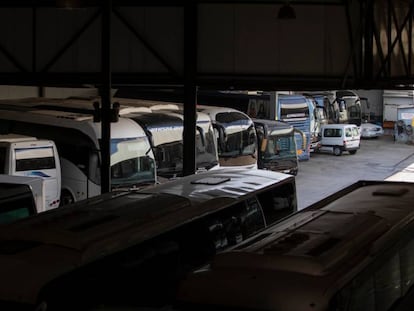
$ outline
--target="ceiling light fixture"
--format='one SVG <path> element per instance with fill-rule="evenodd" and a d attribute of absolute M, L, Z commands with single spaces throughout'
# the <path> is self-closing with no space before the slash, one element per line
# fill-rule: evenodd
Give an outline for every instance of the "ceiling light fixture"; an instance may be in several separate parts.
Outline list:
<path fill-rule="evenodd" d="M 296 15 L 295 10 L 291 7 L 289 3 L 285 3 L 279 10 L 278 15 L 278 19 L 285 19 L 283 20 L 290 19 L 296 19 Z"/>
<path fill-rule="evenodd" d="M 66 9 L 77 9 L 82 8 L 82 0 L 56 0 L 56 6 L 57 8 Z"/>

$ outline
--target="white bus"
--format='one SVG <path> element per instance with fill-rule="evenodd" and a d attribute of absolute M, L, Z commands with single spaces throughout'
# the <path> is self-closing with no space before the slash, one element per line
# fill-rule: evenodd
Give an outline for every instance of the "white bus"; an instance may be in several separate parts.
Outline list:
<path fill-rule="evenodd" d="M 59 152 L 62 176 L 61 195 L 61 206 L 101 194 L 100 178 L 101 166 L 100 154 L 101 134 L 101 124 L 93 121 L 91 114 L 85 114 L 53 110 L 46 110 L 24 107 L 20 109 L 16 106 L 12 107 L 1 105 L 0 125 L 2 133 L 16 133 L 26 135 L 35 135 L 40 138 L 50 139 L 54 141 Z M 111 144 L 110 148 L 111 178 L 111 188 L 128 187 L 151 185 L 156 184 L 156 174 L 155 159 L 148 139 L 142 128 L 135 122 L 127 118 L 119 118 L 118 122 L 111 123 Z"/>
<path fill-rule="evenodd" d="M 9 133 L 11 134 L 0 135 L 0 174 L 33 177 L 38 177 L 44 179 L 44 203 L 38 207 L 38 211 L 43 211 L 60 206 L 61 184 L 61 171 L 59 155 L 55 144 L 53 140 L 38 139 L 34 137 Z"/>
<path fill-rule="evenodd" d="M 121 116 L 132 119 L 140 125 L 147 135 L 152 147 L 156 161 L 157 167 L 157 174 L 159 182 L 166 179 L 182 176 L 183 164 L 183 115 L 182 106 L 176 103 L 156 101 L 152 101 L 122 98 L 114 98 L 113 101 L 119 104 L 117 113 Z M 219 167 L 216 142 L 215 136 L 211 120 L 205 113 L 197 112 L 196 137 L 196 171 L 203 171 Z M 43 109 L 64 111 L 76 113 L 83 113 L 94 114 L 94 103 L 100 103 L 100 97 L 93 97 L 91 98 L 70 98 L 64 99 L 42 98 L 31 98 L 21 99 L 15 102 L 21 106 L 29 107 L 37 109 Z M 0 104 L 10 104 L 10 101 L 0 101 Z"/>
<path fill-rule="evenodd" d="M 257 138 L 254 123 L 248 115 L 235 109 L 222 107 L 198 105 L 196 109 L 200 112 L 206 113 L 210 118 L 216 131 L 219 161 L 221 167 L 241 167 L 257 169 Z"/>
<path fill-rule="evenodd" d="M 159 110 L 151 113 L 134 113 L 123 115 L 135 121 L 146 131 L 152 145 L 157 163 L 157 175 L 166 178 L 173 178 L 178 176 L 182 176 L 183 166 L 183 134 L 184 130 L 183 121 L 183 116 L 181 113 L 174 111 Z M 214 132 L 211 122 L 208 116 L 202 113 L 197 113 L 195 150 L 196 154 L 196 172 L 218 168 L 218 157 Z"/>
<path fill-rule="evenodd" d="M 411 310 L 414 303 L 414 183 L 378 181 L 360 181 L 286 218 L 269 228 L 253 239 L 248 240 L 228 251 L 216 255 L 210 266 L 195 271 L 182 282 L 177 295 L 183 310 L 273 310 L 294 311 L 303 310 L 326 311 L 382 311 Z"/>
<path fill-rule="evenodd" d="M 231 108 L 201 105 L 197 105 L 197 112 L 208 115 L 213 126 L 217 142 L 216 146 L 218 154 L 219 163 L 219 167 L 236 167 L 257 168 L 257 139 L 254 124 L 250 117 L 246 114 L 238 110 Z M 154 110 L 155 109 L 167 111 L 175 111 L 183 115 L 183 103 L 146 100 L 138 99 L 114 98 L 114 101 L 118 101 L 120 104 L 136 106 L 150 107 Z M 197 124 L 204 122 L 205 126 L 211 126 L 206 122 L 204 114 L 197 117 Z"/>
<path fill-rule="evenodd" d="M 177 284 L 191 271 L 209 262 L 214 255 L 257 235 L 270 225 L 296 211 L 296 190 L 294 176 L 265 170 L 237 169 L 232 168 L 213 170 L 188 176 L 138 191 L 108 193 L 62 208 L 43 213 L 0 228 L 0 310 L 142 310 L 133 308 L 126 309 L 127 304 L 131 307 L 166 306 L 172 302 Z"/>

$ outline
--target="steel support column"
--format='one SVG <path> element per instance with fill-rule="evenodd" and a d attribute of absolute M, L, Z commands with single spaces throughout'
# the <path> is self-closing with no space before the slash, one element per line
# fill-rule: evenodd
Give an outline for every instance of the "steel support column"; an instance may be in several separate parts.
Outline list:
<path fill-rule="evenodd" d="M 197 70 L 197 25 L 198 19 L 197 4 L 187 2 L 184 6 L 184 133 L 183 138 L 184 142 L 183 147 L 183 175 L 189 175 L 194 174 L 196 170 L 195 155 L 196 116 L 197 94 L 196 76 Z"/>
<path fill-rule="evenodd" d="M 373 11 L 374 5 L 374 0 L 365 0 L 365 13 L 361 16 L 365 18 L 364 37 L 364 79 L 367 81 L 372 81 L 373 77 L 373 31 L 374 15 Z"/>
<path fill-rule="evenodd" d="M 102 28 L 101 32 L 102 46 L 102 54 L 101 58 L 102 64 L 102 83 L 100 88 L 101 102 L 101 130 L 102 134 L 101 145 L 101 192 L 105 193 L 110 191 L 111 178 L 110 171 L 110 154 L 111 120 L 110 116 L 111 110 L 111 65 L 110 61 L 111 35 L 111 24 L 112 0 L 103 0 L 102 9 Z"/>

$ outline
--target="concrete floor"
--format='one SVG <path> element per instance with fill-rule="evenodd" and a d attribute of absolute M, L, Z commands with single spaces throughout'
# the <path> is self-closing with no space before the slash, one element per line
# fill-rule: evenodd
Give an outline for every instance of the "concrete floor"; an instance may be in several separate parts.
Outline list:
<path fill-rule="evenodd" d="M 395 143 L 392 136 L 387 135 L 376 139 L 361 139 L 361 147 L 355 155 L 351 155 L 346 152 L 338 157 L 328 153 L 312 153 L 311 159 L 308 161 L 299 162 L 299 172 L 296 178 L 297 193 L 298 199 L 298 209 L 302 209 L 319 200 L 359 180 L 382 180 L 402 170 L 414 162 L 414 145 L 410 145 L 401 143 Z"/>

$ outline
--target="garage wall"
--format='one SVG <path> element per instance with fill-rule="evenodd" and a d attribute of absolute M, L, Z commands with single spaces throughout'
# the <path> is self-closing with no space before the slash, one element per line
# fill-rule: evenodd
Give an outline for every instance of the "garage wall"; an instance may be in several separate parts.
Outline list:
<path fill-rule="evenodd" d="M 199 18 L 198 27 L 198 70 L 203 73 L 292 74 L 336 75 L 345 73 L 352 52 L 344 5 L 295 5 L 296 20 L 278 20 L 277 16 L 280 5 L 260 4 L 199 4 L 198 9 Z M 100 17 L 96 8 L 69 10 L 50 8 L 27 9 L 23 8 L 18 9 L 2 8 L 0 12 L 0 45 L 15 58 L 16 64 L 0 53 L 0 72 L 17 72 L 21 70 L 43 72 L 99 72 L 101 51 Z M 179 7 L 117 7 L 112 15 L 112 71 L 118 72 L 162 73 L 169 71 L 161 60 L 165 61 L 175 72 L 182 73 L 184 64 L 183 55 L 184 42 L 183 31 L 183 9 Z"/>
<path fill-rule="evenodd" d="M 342 75 L 346 70 L 349 57 L 351 52 L 346 20 L 345 10 L 343 6 L 321 6 L 309 5 L 293 6 L 296 13 L 296 20 L 281 20 L 276 18 L 280 6 L 273 5 L 201 5 L 200 10 L 200 18 L 199 43 L 200 47 L 199 60 L 199 70 L 203 72 L 285 74 Z"/>

